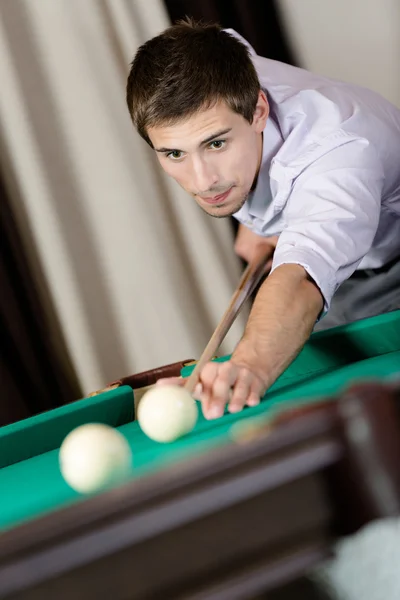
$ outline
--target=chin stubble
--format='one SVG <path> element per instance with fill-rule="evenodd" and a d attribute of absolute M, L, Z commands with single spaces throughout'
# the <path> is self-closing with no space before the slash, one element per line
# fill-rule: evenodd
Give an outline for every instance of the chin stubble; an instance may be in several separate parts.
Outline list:
<path fill-rule="evenodd" d="M 207 214 L 215 218 L 226 218 L 230 217 L 240 210 L 243 206 L 247 200 L 250 194 L 246 194 L 241 200 L 235 207 L 235 208 L 230 210 L 229 213 L 219 214 L 215 214 L 206 210 L 205 208 L 199 205 L 202 210 Z M 223 203 L 220 208 L 224 209 L 224 207 Z M 214 208 L 218 209 L 218 205 Z"/>

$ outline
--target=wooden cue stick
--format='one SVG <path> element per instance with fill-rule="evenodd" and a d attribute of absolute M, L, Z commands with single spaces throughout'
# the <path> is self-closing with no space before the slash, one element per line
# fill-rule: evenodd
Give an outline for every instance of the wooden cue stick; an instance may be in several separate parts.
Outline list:
<path fill-rule="evenodd" d="M 227 334 L 244 304 L 260 281 L 265 271 L 265 262 L 271 257 L 270 250 L 257 254 L 244 271 L 237 288 L 232 297 L 229 305 L 190 376 L 188 378 L 184 387 L 192 394 L 197 383 L 200 372 L 206 363 L 210 361 L 214 356 L 217 350 Z"/>

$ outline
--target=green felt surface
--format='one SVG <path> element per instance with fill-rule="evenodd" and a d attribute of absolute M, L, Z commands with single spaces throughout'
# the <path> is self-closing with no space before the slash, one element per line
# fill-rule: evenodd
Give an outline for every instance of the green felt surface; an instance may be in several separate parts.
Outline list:
<path fill-rule="evenodd" d="M 130 388 L 124 387 L 81 401 L 5 428 L 0 429 L 0 449 L 5 450 L 6 459 L 0 457 L 5 466 L 0 469 L 0 529 L 8 528 L 20 522 L 81 499 L 63 480 L 58 468 L 58 449 L 64 436 L 74 427 L 84 422 L 99 421 L 108 423 L 118 428 L 128 439 L 134 454 L 134 467 L 130 476 L 135 478 L 167 467 L 168 464 L 227 442 L 232 424 L 254 417 L 265 416 L 276 410 L 289 405 L 312 401 L 341 391 L 351 383 L 360 380 L 387 379 L 400 374 L 400 310 L 392 313 L 326 332 L 314 334 L 298 357 L 268 392 L 259 406 L 247 409 L 237 414 L 226 414 L 221 420 L 206 421 L 199 412 L 199 419 L 194 432 L 171 444 L 158 444 L 148 439 L 132 419 L 133 407 L 133 394 Z M 190 368 L 181 372 L 185 376 L 190 373 Z"/>
<path fill-rule="evenodd" d="M 66 435 L 73 429 L 81 424 L 95 421 L 117 427 L 131 421 L 134 417 L 134 407 L 132 391 L 126 388 L 120 388 L 115 390 L 111 401 L 107 394 L 103 394 L 87 398 L 83 401 L 78 401 L 15 423 L 4 427 L 0 427 L 0 469 L 17 462 L 26 460 L 34 456 L 59 448 Z"/>

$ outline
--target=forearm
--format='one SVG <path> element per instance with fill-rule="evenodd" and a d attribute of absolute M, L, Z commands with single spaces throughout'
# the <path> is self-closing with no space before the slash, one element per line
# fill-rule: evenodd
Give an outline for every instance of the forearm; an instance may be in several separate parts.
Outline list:
<path fill-rule="evenodd" d="M 267 279 L 261 287 L 254 302 L 243 337 L 232 355 L 232 360 L 242 364 L 246 364 L 264 381 L 266 388 L 270 387 L 273 383 L 297 355 L 310 335 L 316 320 L 323 307 L 323 300 L 320 292 L 301 266 L 293 264 L 279 266 Z"/>

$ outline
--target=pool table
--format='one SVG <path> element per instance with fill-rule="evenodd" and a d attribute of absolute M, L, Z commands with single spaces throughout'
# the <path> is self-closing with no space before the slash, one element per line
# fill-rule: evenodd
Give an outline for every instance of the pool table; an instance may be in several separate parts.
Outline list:
<path fill-rule="evenodd" d="M 0 428 L 0 598 L 31 600 L 97 599 L 216 599 L 251 598 L 297 577 L 327 557 L 337 536 L 347 535 L 373 519 L 400 513 L 400 310 L 314 334 L 301 352 L 266 394 L 259 406 L 209 422 L 201 414 L 193 432 L 172 444 L 159 444 L 146 438 L 135 419 L 135 410 L 144 390 L 165 374 L 188 376 L 194 365 L 187 361 L 114 381 L 106 388 L 61 408 Z M 58 449 L 67 432 L 86 422 L 103 422 L 117 428 L 127 439 L 133 451 L 134 467 L 125 481 L 99 493 L 83 497 L 68 487 L 58 468 Z"/>

